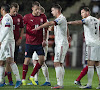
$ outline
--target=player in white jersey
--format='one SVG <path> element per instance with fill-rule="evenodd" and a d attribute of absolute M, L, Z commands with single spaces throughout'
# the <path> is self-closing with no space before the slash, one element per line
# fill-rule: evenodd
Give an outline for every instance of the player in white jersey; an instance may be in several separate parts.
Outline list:
<path fill-rule="evenodd" d="M 63 84 L 64 74 L 65 72 L 64 67 L 63 65 L 66 53 L 68 49 L 69 44 L 68 43 L 68 37 L 67 39 L 68 35 L 67 37 L 68 32 L 67 23 L 66 19 L 61 12 L 61 6 L 58 4 L 56 4 L 52 6 L 51 11 L 51 12 L 53 15 L 54 16 L 57 18 L 53 21 L 48 22 L 40 26 L 36 29 L 33 30 L 40 30 L 41 28 L 45 28 L 51 26 L 55 25 L 54 26 L 55 41 L 55 54 L 54 63 L 56 74 L 57 81 L 57 85 L 53 87 L 50 87 L 54 89 L 59 89 L 63 88 Z"/>
<path fill-rule="evenodd" d="M 16 64 L 13 59 L 14 57 L 15 43 L 13 32 L 13 21 L 10 15 L 8 14 L 9 10 L 9 5 L 4 4 L 4 5 L 1 6 L 1 14 L 3 17 L 1 23 L 1 25 L 0 36 L 1 34 L 0 39 L 0 87 L 4 86 L 4 77 L 5 67 L 4 69 L 5 59 L 6 61 L 6 62 L 10 64 L 12 70 L 16 78 L 16 82 L 17 80 L 15 87 L 13 88 L 16 88 L 20 86 L 21 82 L 21 80 L 19 74 L 18 68 Z"/>
<path fill-rule="evenodd" d="M 88 82 L 86 86 L 80 87 L 81 88 L 86 88 L 91 89 L 92 87 L 92 82 L 94 71 L 94 64 L 96 67 L 97 72 L 99 79 L 99 84 L 100 82 L 100 67 L 99 63 L 100 59 L 100 54 L 99 56 L 100 52 L 100 42 L 99 38 L 100 40 L 99 33 L 99 28 L 100 22 L 97 18 L 90 16 L 90 11 L 88 7 L 85 7 L 81 9 L 81 15 L 83 19 L 82 18 L 82 22 L 81 20 L 75 21 L 71 21 L 67 23 L 70 24 L 81 24 L 83 23 L 84 28 L 84 32 L 86 44 L 87 45 L 86 48 L 86 58 L 88 65 Z"/>
<path fill-rule="evenodd" d="M 46 60 L 47 58 L 48 47 L 48 43 L 49 31 L 45 31 L 43 28 L 43 41 L 42 45 L 44 49 L 45 55 L 44 59 Z M 48 68 L 45 62 L 44 63 L 41 68 L 44 76 L 45 76 L 45 78 L 46 82 L 42 85 L 40 86 L 51 86 L 50 80 L 49 79 L 49 75 Z M 32 60 L 34 66 L 33 69 L 35 67 L 38 62 L 38 58 L 39 59 L 37 54 L 36 51 L 33 53 Z M 34 77 L 35 81 L 37 84 L 38 85 L 39 85 L 38 80 L 39 70 L 35 75 Z M 43 14 L 45 13 L 45 10 L 41 5 L 40 9 L 40 13 Z M 34 85 L 31 83 L 33 82 L 26 84 L 28 85 Z"/>

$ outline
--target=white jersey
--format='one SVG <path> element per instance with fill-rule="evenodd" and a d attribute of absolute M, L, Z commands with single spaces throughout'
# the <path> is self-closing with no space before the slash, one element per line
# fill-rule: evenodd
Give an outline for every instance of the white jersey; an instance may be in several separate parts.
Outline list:
<path fill-rule="evenodd" d="M 54 20 L 56 23 L 56 25 L 54 27 L 55 41 L 56 46 L 58 44 L 64 45 L 62 44 L 68 44 L 67 33 L 67 21 L 65 17 L 61 14 L 59 17 Z"/>
<path fill-rule="evenodd" d="M 1 27 L 0 34 L 1 35 L 0 38 L 0 42 L 4 42 L 5 40 L 7 43 L 10 39 L 10 41 L 14 41 L 13 27 L 13 21 L 11 16 L 7 13 L 2 19 L 1 23 Z"/>
<path fill-rule="evenodd" d="M 87 16 L 89 17 L 82 19 L 82 21 L 84 25 L 84 33 L 85 37 L 86 45 L 91 46 L 95 46 L 99 45 L 100 47 L 100 40 L 99 33 L 99 29 L 100 21 L 96 18 L 91 16 Z"/>

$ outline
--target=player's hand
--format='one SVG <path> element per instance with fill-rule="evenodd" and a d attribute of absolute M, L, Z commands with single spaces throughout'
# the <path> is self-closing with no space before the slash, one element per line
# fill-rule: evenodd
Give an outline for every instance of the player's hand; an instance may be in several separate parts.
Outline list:
<path fill-rule="evenodd" d="M 40 27 L 36 27 L 38 28 L 32 29 L 32 31 L 36 30 L 40 30 Z"/>
<path fill-rule="evenodd" d="M 21 42 L 21 39 L 19 39 L 16 41 L 16 45 L 19 46 L 20 46 Z"/>
<path fill-rule="evenodd" d="M 72 39 L 69 35 L 68 40 L 68 42 L 71 43 Z"/>
<path fill-rule="evenodd" d="M 42 46 L 43 47 L 47 46 L 47 42 L 44 40 L 43 39 Z"/>

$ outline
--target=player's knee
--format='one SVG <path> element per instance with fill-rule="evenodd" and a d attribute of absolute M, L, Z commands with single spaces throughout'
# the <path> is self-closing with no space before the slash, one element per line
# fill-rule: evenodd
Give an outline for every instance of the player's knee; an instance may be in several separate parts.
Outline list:
<path fill-rule="evenodd" d="M 24 63 L 26 65 L 28 65 L 30 61 L 30 58 L 25 58 Z"/>
<path fill-rule="evenodd" d="M 5 62 L 4 61 L 0 61 L 0 66 L 4 66 L 5 64 Z"/>
<path fill-rule="evenodd" d="M 54 67 L 56 67 L 61 66 L 59 62 L 54 62 Z"/>

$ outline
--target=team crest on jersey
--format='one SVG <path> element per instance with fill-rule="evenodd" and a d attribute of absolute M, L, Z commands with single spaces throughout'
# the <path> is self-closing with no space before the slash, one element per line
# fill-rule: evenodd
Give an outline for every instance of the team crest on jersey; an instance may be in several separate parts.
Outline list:
<path fill-rule="evenodd" d="M 40 21 L 40 25 L 44 24 L 43 23 L 43 18 L 41 18 Z"/>
<path fill-rule="evenodd" d="M 20 18 L 18 18 L 17 21 L 20 22 Z"/>

